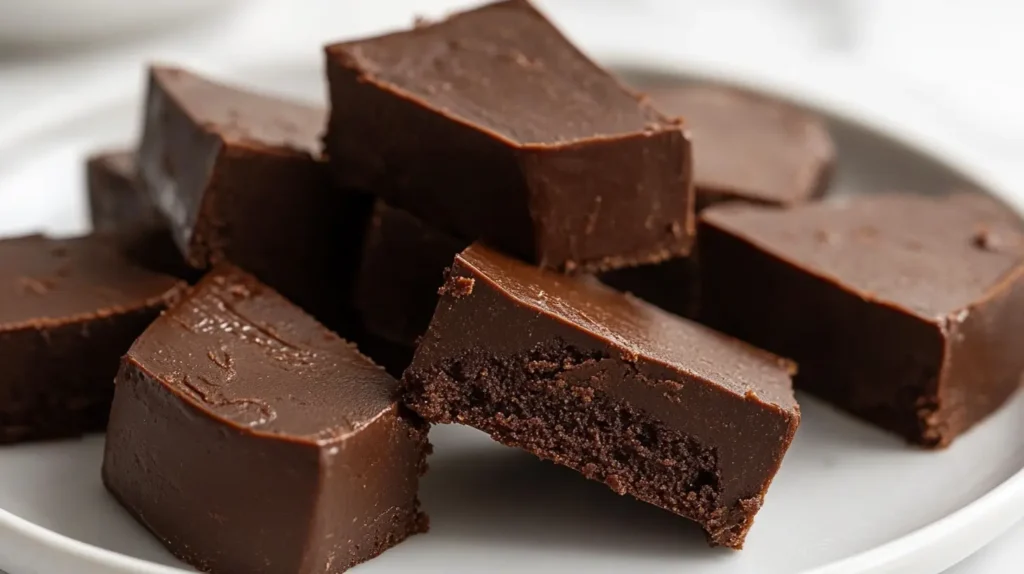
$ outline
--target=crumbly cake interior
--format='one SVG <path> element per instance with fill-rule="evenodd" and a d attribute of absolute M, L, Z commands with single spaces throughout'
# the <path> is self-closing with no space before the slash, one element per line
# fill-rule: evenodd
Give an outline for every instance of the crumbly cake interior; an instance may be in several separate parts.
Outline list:
<path fill-rule="evenodd" d="M 524 449 L 542 458 L 573 468 L 588 478 L 605 483 L 610 489 L 667 509 L 702 524 L 711 544 L 740 548 L 761 501 L 747 498 L 726 509 L 719 502 L 720 488 L 716 453 L 691 437 L 664 425 L 637 408 L 588 386 L 589 376 L 605 357 L 602 353 L 586 352 L 559 341 L 536 345 L 531 351 L 511 356 L 496 356 L 479 348 L 426 368 L 410 368 L 405 374 L 405 401 L 432 423 L 461 423 L 483 430 L 505 445 Z"/>

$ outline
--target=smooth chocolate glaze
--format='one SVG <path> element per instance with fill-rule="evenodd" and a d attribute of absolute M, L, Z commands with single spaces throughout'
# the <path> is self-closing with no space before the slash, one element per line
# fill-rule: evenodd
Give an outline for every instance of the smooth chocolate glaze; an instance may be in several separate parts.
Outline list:
<path fill-rule="evenodd" d="M 570 467 L 617 490 L 700 522 L 714 543 L 739 548 L 799 423 L 799 410 L 790 387 L 793 364 L 606 287 L 591 278 L 571 278 L 543 271 L 476 243 L 456 258 L 432 323 L 404 377 L 408 404 L 431 422 L 458 422 L 478 427 L 497 440 Z"/>
<path fill-rule="evenodd" d="M 172 301 L 178 297 L 184 285 L 172 277 L 140 268 L 125 258 L 110 238 L 94 236 L 70 239 L 51 239 L 39 235 L 0 241 L 0 411 L 0 443 L 73 436 L 104 429 L 114 389 L 113 382 L 119 360 L 139 334 Z"/>
<path fill-rule="evenodd" d="M 736 204 L 710 208 L 701 216 L 702 317 L 708 324 L 798 361 L 801 367 L 795 383 L 841 407 L 925 447 L 943 446 L 998 407 L 1016 390 L 1024 367 L 1024 357 L 1016 346 L 1016 336 L 1024 327 L 1024 265 L 1020 222 L 1011 211 L 985 196 L 960 194 L 942 198 L 897 193 L 873 196 L 841 197 L 784 211 Z"/>
<path fill-rule="evenodd" d="M 679 121 L 669 119 L 582 54 L 527 1 L 507 0 L 455 15 L 443 21 L 384 36 L 332 45 L 326 48 L 332 110 L 325 145 L 337 183 L 373 191 L 393 205 L 411 212 L 431 225 L 465 239 L 482 238 L 533 263 L 562 270 L 603 270 L 662 260 L 689 252 L 693 234 L 693 200 L 689 141 Z"/>
<path fill-rule="evenodd" d="M 251 276 L 224 263 L 209 273 L 182 302 L 163 315 L 137 340 L 122 362 L 109 428 L 103 471 L 104 482 L 115 497 L 176 555 L 204 571 L 216 573 L 262 572 L 285 573 L 340 572 L 427 528 L 417 500 L 418 479 L 425 469 L 427 425 L 395 403 L 396 381 L 343 340 Z"/>

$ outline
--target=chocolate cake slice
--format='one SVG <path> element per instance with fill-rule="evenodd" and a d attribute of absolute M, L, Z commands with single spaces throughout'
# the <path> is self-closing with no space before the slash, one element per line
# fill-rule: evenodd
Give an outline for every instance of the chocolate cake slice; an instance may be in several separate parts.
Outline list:
<path fill-rule="evenodd" d="M 713 544 L 740 548 L 799 423 L 799 409 L 790 388 L 793 364 L 613 290 L 590 278 L 571 278 L 536 268 L 476 243 L 456 257 L 429 328 L 403 378 L 406 402 L 430 422 L 467 424 L 487 432 L 498 441 L 574 469 L 622 494 L 627 494 L 700 523 Z"/>

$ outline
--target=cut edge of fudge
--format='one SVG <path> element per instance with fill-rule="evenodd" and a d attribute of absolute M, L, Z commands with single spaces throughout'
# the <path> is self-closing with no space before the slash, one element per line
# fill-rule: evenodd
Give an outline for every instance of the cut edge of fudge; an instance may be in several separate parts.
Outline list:
<path fill-rule="evenodd" d="M 493 439 L 571 468 L 621 494 L 629 495 L 701 523 L 711 543 L 739 549 L 799 424 L 800 413 L 790 385 L 793 363 L 681 319 L 640 301 L 601 286 L 595 288 L 612 293 L 632 309 L 683 324 L 708 349 L 718 345 L 717 355 L 738 359 L 736 369 L 766 376 L 764 392 L 749 388 L 742 392 L 712 378 L 715 366 L 701 365 L 705 372 L 632 348 L 610 331 L 594 333 L 568 322 L 573 310 L 530 308 L 493 282 L 466 255 L 481 248 L 476 243 L 455 260 L 434 319 L 403 379 L 405 402 L 432 423 L 464 423 L 489 433 Z M 488 328 L 500 328 L 511 341 L 497 341 Z M 757 431 L 736 433 L 733 424 L 748 425 Z M 475 296 L 479 310 L 463 308 Z M 589 280 L 563 277 L 566 282 Z M 760 439 L 755 446 L 741 442 Z M 479 325 L 490 320 L 502 325 Z"/>

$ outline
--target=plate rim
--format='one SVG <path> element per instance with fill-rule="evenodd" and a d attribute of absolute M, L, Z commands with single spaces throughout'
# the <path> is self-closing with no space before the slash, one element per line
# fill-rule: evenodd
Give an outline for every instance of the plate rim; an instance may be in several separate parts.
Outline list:
<path fill-rule="evenodd" d="M 632 47 L 627 50 L 607 48 L 589 51 L 594 58 L 610 68 L 668 75 L 680 75 L 757 91 L 827 113 L 880 136 L 902 144 L 952 170 L 1020 212 L 1024 212 L 1024 196 L 1006 175 L 991 167 L 982 155 L 941 128 L 908 97 L 882 82 L 863 67 L 835 58 L 806 59 L 783 64 L 777 60 L 740 62 L 666 52 L 663 47 Z M 939 572 L 966 558 L 1010 528 L 1024 516 L 1024 466 L 1000 484 L 959 509 L 905 535 L 825 565 L 806 570 L 801 574 L 858 574 L 915 571 Z M 70 120 L 131 100 L 141 94 L 141 81 L 132 89 L 111 81 L 99 81 L 64 96 L 51 98 L 19 114 L 14 121 L 0 129 L 0 154 L 24 141 L 42 137 Z M 143 574 L 186 574 L 190 571 L 168 566 L 101 548 L 42 527 L 0 508 L 0 531 L 18 538 L 1 546 L 19 544 L 34 554 L 46 549 L 91 561 L 94 565 Z M 211 73 L 294 67 L 310 67 L 311 63 L 291 56 L 282 58 L 208 60 L 196 67 Z"/>

